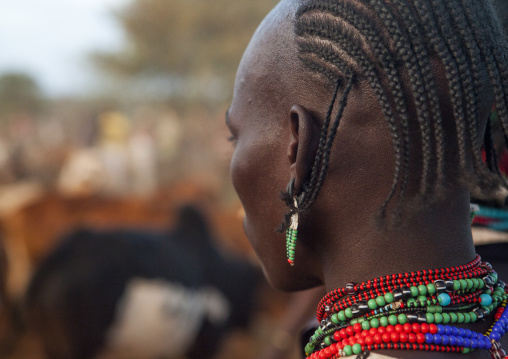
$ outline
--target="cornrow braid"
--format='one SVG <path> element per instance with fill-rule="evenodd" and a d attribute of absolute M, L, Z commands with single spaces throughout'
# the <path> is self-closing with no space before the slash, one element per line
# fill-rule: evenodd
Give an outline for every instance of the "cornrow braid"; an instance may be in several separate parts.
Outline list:
<path fill-rule="evenodd" d="M 370 60 L 373 58 L 371 51 L 367 55 L 364 48 L 357 40 L 351 31 L 344 31 L 343 27 L 340 22 L 331 23 L 323 19 L 318 20 L 313 18 L 303 18 L 304 12 L 298 15 L 303 17 L 296 25 L 295 31 L 298 36 L 318 36 L 338 43 L 351 58 L 355 59 L 357 64 L 362 70 L 364 75 L 368 80 L 380 100 L 383 112 L 388 121 L 396 150 L 395 159 L 395 174 L 393 184 L 389 196 L 391 198 L 395 192 L 400 170 L 400 152 L 401 144 L 396 121 L 393 115 L 390 102 L 385 92 L 382 87 L 381 82 L 376 73 L 376 69 Z M 334 62 L 339 55 L 325 52 L 317 54 L 323 58 L 323 59 Z M 317 1 L 313 6 L 318 6 L 321 1 Z M 307 209 L 312 203 L 305 203 Z"/>
<path fill-rule="evenodd" d="M 357 79 L 367 80 L 377 98 L 391 135 L 394 152 L 394 171 L 392 185 L 379 211 L 383 219 L 389 204 L 397 192 L 398 200 L 392 218 L 397 218 L 403 209 L 410 173 L 421 173 L 418 191 L 413 197 L 423 205 L 434 200 L 444 186 L 447 175 L 445 156 L 456 156 L 460 173 L 459 180 L 472 188 L 477 185 L 486 191 L 505 184 L 497 167 L 490 122 L 484 134 L 479 133 L 485 120 L 481 117 L 483 74 L 488 74 L 503 132 L 506 139 L 508 132 L 508 47 L 489 0 L 320 0 L 307 0 L 296 10 L 294 27 L 300 60 L 311 71 L 321 75 L 334 85 L 334 92 L 325 117 L 314 163 L 297 210 L 307 211 L 317 198 L 326 176 L 332 146 L 350 91 Z M 449 94 L 442 94 L 438 89 L 432 58 L 443 65 Z M 442 114 L 440 95 L 450 100 L 453 118 L 445 119 Z M 422 156 L 420 161 L 411 161 L 414 136 L 419 136 Z M 444 120 L 454 124 L 454 131 L 445 130 Z M 418 134 L 409 131 L 412 122 L 418 124 Z M 481 155 L 482 144 L 488 158 L 485 164 Z M 333 122 L 331 118 L 334 110 L 336 114 Z M 472 160 L 472 172 L 468 169 Z"/>

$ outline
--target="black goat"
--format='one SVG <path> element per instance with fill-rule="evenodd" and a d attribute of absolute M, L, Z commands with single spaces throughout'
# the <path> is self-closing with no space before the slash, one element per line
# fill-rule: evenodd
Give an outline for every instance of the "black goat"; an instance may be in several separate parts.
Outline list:
<path fill-rule="evenodd" d="M 204 217 L 194 207 L 181 208 L 176 228 L 168 233 L 125 230 L 97 231 L 79 230 L 66 236 L 58 247 L 41 264 L 33 276 L 27 292 L 27 312 L 34 328 L 41 336 L 47 356 L 52 359 L 121 358 L 171 358 L 175 357 L 206 358 L 213 356 L 220 344 L 220 340 L 228 329 L 246 325 L 253 310 L 256 287 L 261 276 L 258 270 L 243 260 L 227 257 L 216 248 Z"/>

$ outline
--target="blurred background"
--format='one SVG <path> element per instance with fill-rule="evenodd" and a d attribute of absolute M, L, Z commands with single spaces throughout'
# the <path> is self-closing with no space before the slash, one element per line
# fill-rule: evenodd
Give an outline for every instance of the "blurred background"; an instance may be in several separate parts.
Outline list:
<path fill-rule="evenodd" d="M 242 230 L 242 211 L 229 179 L 229 165 L 232 149 L 224 123 L 224 114 L 231 99 L 235 72 L 243 51 L 256 27 L 277 1 L 191 0 L 19 0 L 0 4 L 0 189 L 1 276 L 0 281 L 0 358 L 44 358 L 67 358 L 90 357 L 82 353 L 62 354 L 51 345 L 65 341 L 62 334 L 42 335 L 51 332 L 47 326 L 37 327 L 27 304 L 27 288 L 31 285 L 40 289 L 30 294 L 40 319 L 51 310 L 59 312 L 49 318 L 63 317 L 56 325 L 65 326 L 70 319 L 54 306 L 44 307 L 41 297 L 45 290 L 62 309 L 67 285 L 84 285 L 95 278 L 69 254 L 65 266 L 48 274 L 63 237 L 79 228 L 131 231 L 146 236 L 147 232 L 169 233 L 177 225 L 178 207 L 191 204 L 202 212 L 219 251 L 250 265 L 259 273 L 259 267 Z M 216 356 L 222 358 L 283 357 L 282 353 L 294 354 L 295 341 L 287 334 L 302 324 L 290 320 L 291 331 L 279 328 L 289 296 L 271 291 L 262 280 L 252 285 L 252 315 L 244 328 L 230 330 L 218 340 L 221 344 Z M 83 278 L 66 276 L 67 284 L 56 287 L 48 280 L 70 270 L 73 265 Z M 90 254 L 84 261 L 88 267 L 96 265 L 94 254 Z M 104 338 L 96 351 L 104 354 L 108 341 Z M 112 324 L 107 322 L 100 328 L 103 339 Z M 92 291 L 84 294 L 93 298 L 102 294 Z M 157 353 L 157 358 L 179 356 Z M 140 354 L 129 354 L 124 357 L 142 358 Z M 62 346 L 73 346 L 68 337 Z M 176 273 L 174 282 L 180 281 Z"/>

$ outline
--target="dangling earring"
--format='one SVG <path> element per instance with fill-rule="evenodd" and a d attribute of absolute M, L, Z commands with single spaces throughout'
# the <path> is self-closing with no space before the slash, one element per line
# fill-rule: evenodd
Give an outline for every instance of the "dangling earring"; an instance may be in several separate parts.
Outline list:
<path fill-rule="evenodd" d="M 295 252 L 296 243 L 297 239 L 298 219 L 298 204 L 296 198 L 293 198 L 295 210 L 291 217 L 291 222 L 290 226 L 286 231 L 286 246 L 288 262 L 291 266 L 294 266 Z"/>

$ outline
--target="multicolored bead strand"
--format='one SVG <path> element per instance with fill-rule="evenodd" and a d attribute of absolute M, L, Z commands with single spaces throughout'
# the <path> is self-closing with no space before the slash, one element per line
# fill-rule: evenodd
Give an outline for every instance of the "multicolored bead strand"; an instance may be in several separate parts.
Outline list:
<path fill-rule="evenodd" d="M 286 231 L 286 247 L 287 257 L 288 263 L 292 266 L 294 266 L 296 244 L 298 231 L 298 213 L 296 210 L 291 217 L 291 223 L 290 227 Z M 294 202 L 295 209 L 299 207 L 298 206 L 297 201 L 295 197 Z"/>
<path fill-rule="evenodd" d="M 498 280 L 497 274 L 488 263 L 482 263 L 478 255 L 471 263 L 457 267 L 413 272 L 382 277 L 360 284 L 348 283 L 345 288 L 334 290 L 326 295 L 318 308 L 318 316 L 322 315 L 321 324 L 311 338 L 305 349 L 307 356 L 312 359 L 337 358 L 379 349 L 418 350 L 467 353 L 477 349 L 489 350 L 493 359 L 507 358 L 498 341 L 508 330 L 508 312 L 505 308 L 508 296 L 508 290 L 505 283 Z M 462 324 L 473 323 L 486 318 L 489 314 L 494 313 L 494 322 L 487 332 L 483 334 L 450 325 L 455 323 Z"/>

